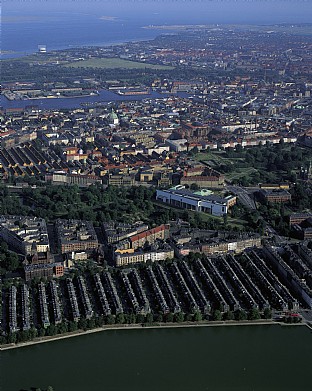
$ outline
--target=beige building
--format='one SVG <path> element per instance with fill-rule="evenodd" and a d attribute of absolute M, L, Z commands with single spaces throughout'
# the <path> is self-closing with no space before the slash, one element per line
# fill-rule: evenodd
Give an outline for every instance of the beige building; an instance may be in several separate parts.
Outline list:
<path fill-rule="evenodd" d="M 145 263 L 149 261 L 154 262 L 164 260 L 168 258 L 170 259 L 174 258 L 174 250 L 170 248 L 171 249 L 146 252 L 135 252 L 115 253 L 115 260 L 116 266 L 122 266 L 137 263 Z"/>
<path fill-rule="evenodd" d="M 97 237 L 95 231 L 91 222 L 78 220 L 57 220 L 55 224 L 57 235 L 58 243 L 62 254 L 67 253 L 80 252 L 97 249 L 99 245 Z"/>
<path fill-rule="evenodd" d="M 207 255 L 211 255 L 232 252 L 239 253 L 244 251 L 245 249 L 253 247 L 261 247 L 261 236 L 254 236 L 249 238 L 238 240 L 230 240 L 200 244 L 196 244 L 188 243 L 184 245 L 180 245 L 176 246 L 175 251 L 177 256 L 183 256 L 187 255 L 191 252 L 196 252 L 203 253 Z"/>

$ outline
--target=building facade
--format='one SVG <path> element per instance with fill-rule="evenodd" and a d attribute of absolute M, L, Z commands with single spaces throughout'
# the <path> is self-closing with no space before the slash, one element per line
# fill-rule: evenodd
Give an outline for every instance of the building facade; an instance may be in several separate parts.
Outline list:
<path fill-rule="evenodd" d="M 180 185 L 167 190 L 157 190 L 156 195 L 156 199 L 167 204 L 181 208 L 195 211 L 204 212 L 212 215 L 221 217 L 227 214 L 230 207 L 236 203 L 236 197 L 232 196 L 222 198 L 224 197 L 217 196 L 212 194 L 208 195 L 197 194 L 188 190 L 186 190 L 184 186 Z"/>

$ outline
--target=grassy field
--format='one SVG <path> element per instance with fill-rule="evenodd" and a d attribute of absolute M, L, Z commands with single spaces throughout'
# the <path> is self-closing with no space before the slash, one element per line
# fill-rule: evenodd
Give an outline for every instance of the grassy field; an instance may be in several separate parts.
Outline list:
<path fill-rule="evenodd" d="M 226 178 L 229 180 L 240 179 L 243 177 L 248 177 L 253 173 L 258 171 L 254 168 L 250 167 L 248 168 L 239 168 L 233 172 L 231 173 L 226 174 Z"/>
<path fill-rule="evenodd" d="M 190 210 L 187 210 L 188 212 L 191 216 L 195 214 L 195 213 L 199 213 L 203 221 L 215 220 L 219 222 L 219 223 L 223 223 L 224 220 L 223 217 L 214 216 L 207 213 L 202 212 L 198 212 Z M 247 222 L 244 220 L 239 219 L 235 218 L 232 218 L 229 214 L 228 217 L 227 225 L 231 227 L 232 228 L 236 227 L 242 229 L 246 228 Z M 184 209 L 165 204 L 159 201 L 153 201 L 153 204 L 161 208 L 166 209 L 172 209 L 181 214 L 181 217 L 184 210 Z"/>
<path fill-rule="evenodd" d="M 169 70 L 173 69 L 173 67 L 167 66 L 144 63 L 126 60 L 118 58 L 95 58 L 87 60 L 74 62 L 66 65 L 66 67 L 81 68 L 92 68 L 107 69 L 111 68 L 138 69 L 143 69 L 148 68 L 150 69 Z"/>
<path fill-rule="evenodd" d="M 45 54 L 29 54 L 31 55 L 26 55 L 21 57 L 13 58 L 9 58 L 1 60 L 1 62 L 9 62 L 7 63 L 13 62 L 17 63 L 21 62 L 26 63 L 30 63 L 43 64 L 57 62 L 58 58 L 59 57 Z"/>
<path fill-rule="evenodd" d="M 245 159 L 240 157 L 236 158 L 228 158 L 224 156 L 224 152 L 220 151 L 207 151 L 203 152 L 199 152 L 194 159 L 204 162 L 218 170 L 218 165 L 225 164 L 230 164 L 243 163 Z M 233 171 L 225 174 L 226 179 L 232 181 L 233 179 L 237 180 L 242 178 L 246 176 L 249 177 L 253 173 L 259 171 L 252 167 L 245 167 L 243 168 L 237 168 Z"/>

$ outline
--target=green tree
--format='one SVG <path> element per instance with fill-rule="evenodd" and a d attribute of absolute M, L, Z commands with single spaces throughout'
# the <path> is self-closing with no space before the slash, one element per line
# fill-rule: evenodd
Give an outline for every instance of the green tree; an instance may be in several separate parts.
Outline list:
<path fill-rule="evenodd" d="M 96 326 L 96 322 L 94 317 L 93 317 L 89 319 L 87 319 L 87 328 L 90 329 L 94 329 Z"/>
<path fill-rule="evenodd" d="M 137 319 L 135 314 L 131 313 L 133 314 L 129 314 L 128 317 L 128 322 L 129 324 L 133 324 L 136 323 Z"/>
<path fill-rule="evenodd" d="M 202 320 L 202 315 L 200 311 L 195 311 L 193 320 L 196 322 L 198 322 Z"/>
<path fill-rule="evenodd" d="M 228 223 L 228 216 L 226 212 L 224 215 L 223 213 L 223 223 L 225 227 Z"/>
<path fill-rule="evenodd" d="M 68 331 L 71 332 L 76 331 L 78 328 L 77 322 L 72 321 L 70 322 L 69 323 Z"/>
<path fill-rule="evenodd" d="M 213 313 L 213 320 L 216 321 L 221 321 L 222 317 L 221 311 L 219 310 L 215 310 Z"/>
<path fill-rule="evenodd" d="M 263 315 L 265 319 L 271 319 L 272 317 L 272 312 L 270 308 L 265 308 L 263 312 Z"/>
<path fill-rule="evenodd" d="M 247 315 L 245 311 L 243 310 L 236 310 L 235 313 L 235 319 L 239 321 L 247 320 Z"/>
<path fill-rule="evenodd" d="M 33 339 L 37 337 L 38 333 L 37 329 L 34 327 L 33 326 L 30 330 L 30 339 Z"/>
<path fill-rule="evenodd" d="M 179 312 L 175 314 L 174 319 L 175 322 L 180 323 L 184 321 L 184 314 L 183 312 Z"/>
<path fill-rule="evenodd" d="M 2 240 L 1 239 L 0 246 L 0 251 L 5 253 L 6 252 L 8 251 L 8 246 L 6 242 Z"/>
<path fill-rule="evenodd" d="M 165 319 L 166 323 L 170 323 L 173 322 L 174 319 L 174 315 L 170 312 L 166 314 Z"/>
<path fill-rule="evenodd" d="M 114 324 L 115 322 L 115 316 L 113 315 L 109 315 L 107 316 L 106 317 L 106 321 L 105 319 L 106 324 Z"/>
<path fill-rule="evenodd" d="M 234 315 L 232 311 L 228 311 L 224 313 L 223 316 L 223 320 L 229 321 L 227 320 L 232 320 L 234 319 Z"/>
<path fill-rule="evenodd" d="M 196 191 L 200 189 L 198 185 L 199 184 L 193 183 L 190 185 L 190 189 L 193 191 Z"/>
<path fill-rule="evenodd" d="M 153 315 L 152 313 L 148 313 L 146 316 L 145 322 L 148 324 L 152 324 L 153 322 Z"/>
<path fill-rule="evenodd" d="M 249 319 L 251 320 L 255 320 L 260 319 L 260 314 L 258 309 L 257 308 L 253 308 L 249 313 Z"/>
<path fill-rule="evenodd" d="M 135 323 L 144 323 L 145 321 L 145 316 L 142 314 L 138 314 L 136 315 L 136 319 Z"/>
<path fill-rule="evenodd" d="M 5 253 L 5 257 L 4 264 L 5 268 L 9 271 L 13 271 L 17 269 L 19 266 L 18 255 L 12 252 L 8 251 Z"/>
<path fill-rule="evenodd" d="M 66 333 L 68 330 L 68 326 L 67 322 L 63 322 L 59 324 L 58 327 L 58 332 L 61 334 Z"/>
<path fill-rule="evenodd" d="M 154 321 L 158 323 L 164 322 L 163 321 L 163 315 L 160 313 L 156 314 L 154 316 Z"/>
<path fill-rule="evenodd" d="M 190 322 L 193 320 L 193 314 L 191 313 L 187 313 L 185 317 L 185 321 Z"/>
<path fill-rule="evenodd" d="M 58 330 L 57 331 L 57 327 L 53 324 L 51 324 L 47 329 L 46 331 L 46 335 L 52 336 L 56 335 Z"/>
<path fill-rule="evenodd" d="M 84 330 L 85 332 L 88 328 L 87 326 L 87 322 L 86 318 L 81 318 L 78 322 L 78 328 Z"/>
<path fill-rule="evenodd" d="M 8 336 L 8 343 L 12 343 L 12 344 L 17 342 L 17 334 L 15 333 L 10 333 Z"/>
<path fill-rule="evenodd" d="M 116 315 L 116 322 L 117 324 L 121 324 L 125 323 L 125 317 L 123 313 L 120 313 Z"/>
<path fill-rule="evenodd" d="M 98 327 L 102 327 L 105 323 L 105 319 L 103 315 L 101 315 L 97 317 L 96 320 L 96 326 Z"/>

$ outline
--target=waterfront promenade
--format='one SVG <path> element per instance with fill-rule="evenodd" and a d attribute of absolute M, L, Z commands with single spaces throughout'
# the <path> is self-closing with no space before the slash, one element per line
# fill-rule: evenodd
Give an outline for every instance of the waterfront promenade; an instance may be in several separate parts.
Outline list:
<path fill-rule="evenodd" d="M 287 324 L 282 322 L 278 322 L 271 320 L 255 320 L 237 321 L 234 320 L 230 321 L 211 321 L 193 322 L 171 323 L 159 323 L 150 325 L 142 324 L 107 325 L 89 330 L 79 330 L 53 336 L 38 337 L 33 340 L 25 342 L 13 344 L 0 345 L 0 351 L 2 351 L 24 347 L 39 344 L 56 341 L 69 338 L 106 331 L 119 330 L 157 329 L 176 328 L 209 327 L 219 327 L 242 326 L 264 326 L 262 325 L 270 326 L 274 325 L 287 326 L 305 326 L 312 330 L 311 326 L 306 323 Z"/>

